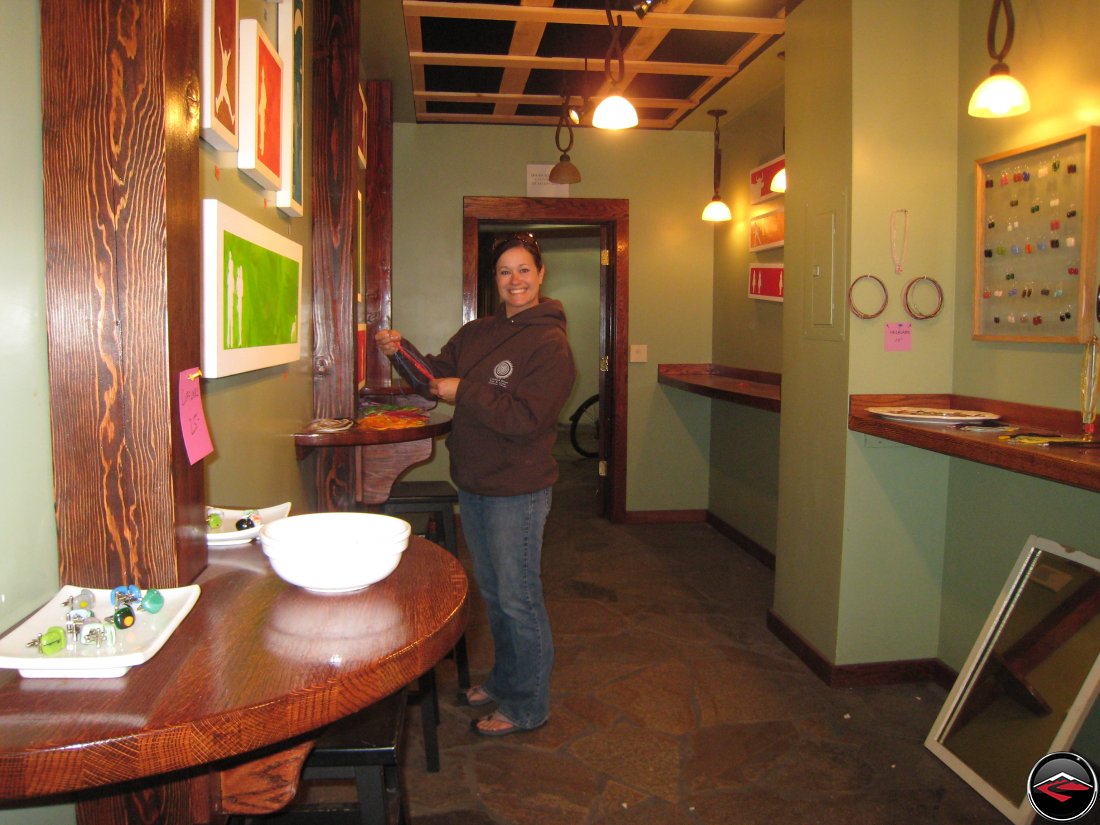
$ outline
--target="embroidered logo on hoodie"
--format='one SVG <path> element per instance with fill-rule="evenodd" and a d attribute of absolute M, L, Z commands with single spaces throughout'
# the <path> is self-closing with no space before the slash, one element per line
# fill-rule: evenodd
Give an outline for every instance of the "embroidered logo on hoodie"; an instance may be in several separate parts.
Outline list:
<path fill-rule="evenodd" d="M 489 382 L 490 384 L 504 387 L 508 386 L 507 378 L 512 374 L 514 367 L 511 361 L 506 359 L 498 363 L 493 370 L 493 377 Z"/>

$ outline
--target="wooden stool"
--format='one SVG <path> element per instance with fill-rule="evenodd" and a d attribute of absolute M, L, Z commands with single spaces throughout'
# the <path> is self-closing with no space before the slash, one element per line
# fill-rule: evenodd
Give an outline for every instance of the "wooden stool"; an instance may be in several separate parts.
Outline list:
<path fill-rule="evenodd" d="M 354 779 L 356 784 L 361 825 L 405 825 L 408 821 L 407 807 L 400 783 L 399 765 L 408 694 L 405 688 L 330 726 L 318 741 L 304 764 L 302 779 Z M 318 812 L 330 822 L 332 812 Z"/>
<path fill-rule="evenodd" d="M 402 481 L 394 484 L 389 499 L 382 505 L 384 513 L 391 515 L 414 513 L 428 514 L 429 520 L 426 538 L 440 544 L 457 558 L 457 533 L 454 508 L 458 501 L 457 490 L 447 481 Z M 459 686 L 464 689 L 470 687 L 469 668 L 465 634 L 458 641 L 451 653 L 456 665 Z M 431 530 L 434 522 L 435 530 Z"/>

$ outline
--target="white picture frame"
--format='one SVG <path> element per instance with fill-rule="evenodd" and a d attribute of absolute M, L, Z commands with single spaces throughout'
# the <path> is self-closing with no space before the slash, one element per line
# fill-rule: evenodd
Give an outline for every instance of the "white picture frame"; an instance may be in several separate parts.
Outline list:
<path fill-rule="evenodd" d="M 305 44 L 305 0 L 282 0 L 278 10 L 278 47 L 283 66 L 282 83 L 281 140 L 281 185 L 276 194 L 276 208 L 289 217 L 301 217 L 304 213 L 304 111 L 303 107 Z"/>
<path fill-rule="evenodd" d="M 257 19 L 245 18 L 239 23 L 239 127 L 238 168 L 265 190 L 275 192 L 281 188 L 282 90 L 282 60 Z"/>
<path fill-rule="evenodd" d="M 303 321 L 302 289 L 303 271 L 303 251 L 301 245 L 214 199 L 203 199 L 202 206 L 203 245 L 203 300 L 202 371 L 205 378 L 215 378 L 292 362 L 300 358 Z"/>

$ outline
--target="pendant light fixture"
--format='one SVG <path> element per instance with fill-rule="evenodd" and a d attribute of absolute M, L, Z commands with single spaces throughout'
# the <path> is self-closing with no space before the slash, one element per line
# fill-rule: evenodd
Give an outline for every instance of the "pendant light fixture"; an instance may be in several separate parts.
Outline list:
<path fill-rule="evenodd" d="M 713 198 L 707 204 L 702 213 L 702 220 L 713 222 L 730 221 L 732 216 L 729 208 L 722 200 L 720 194 L 721 160 L 719 118 L 727 114 L 727 110 L 713 109 L 706 113 L 715 118 L 713 158 L 713 171 L 714 193 Z"/>
<path fill-rule="evenodd" d="M 638 117 L 633 105 L 618 92 L 618 84 L 625 79 L 625 66 L 620 39 L 623 25 L 621 14 L 616 22 L 611 13 L 611 0 L 605 0 L 605 9 L 611 38 L 605 58 L 605 76 L 610 85 L 610 94 L 600 102 L 593 114 L 592 124 L 597 128 L 612 130 L 619 130 L 638 126 Z M 611 66 L 613 57 L 617 59 L 619 67 L 619 74 L 617 78 L 612 75 Z"/>
<path fill-rule="evenodd" d="M 569 184 L 581 182 L 581 175 L 578 169 L 571 161 L 568 152 L 573 147 L 573 136 L 568 95 L 563 95 L 561 111 L 555 133 L 555 144 L 561 155 L 558 163 L 551 169 L 548 178 L 551 183 L 560 184 Z M 562 146 L 561 135 L 563 127 L 566 131 L 568 140 L 565 146 Z"/>
<path fill-rule="evenodd" d="M 968 112 L 969 116 L 989 118 L 1014 116 L 1030 111 L 1030 98 L 1023 85 L 1009 74 L 1009 68 L 1004 61 L 1013 43 L 1015 23 L 1011 0 L 994 0 L 987 33 L 987 47 L 990 57 L 995 61 L 987 78 L 976 88 L 969 101 Z M 1005 18 L 1005 37 L 1003 47 L 998 51 L 996 47 L 996 32 L 999 13 L 1003 8 Z"/>

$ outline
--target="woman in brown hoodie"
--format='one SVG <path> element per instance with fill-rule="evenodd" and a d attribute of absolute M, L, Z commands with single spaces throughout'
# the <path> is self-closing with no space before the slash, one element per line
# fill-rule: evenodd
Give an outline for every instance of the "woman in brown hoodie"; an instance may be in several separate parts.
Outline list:
<path fill-rule="evenodd" d="M 539 728 L 549 717 L 549 679 L 553 661 L 553 644 L 540 578 L 543 528 L 550 508 L 552 487 L 559 473 L 551 451 L 556 439 L 558 417 L 573 387 L 576 371 L 565 332 L 565 313 L 559 301 L 541 297 L 540 290 L 545 274 L 540 247 L 532 235 L 525 233 L 508 237 L 493 249 L 494 276 L 502 303 L 494 315 L 464 324 L 438 355 L 425 358 L 435 376 L 430 389 L 440 399 L 455 406 L 448 442 L 452 478 L 458 488 L 462 527 L 474 564 L 475 579 L 487 607 L 494 648 L 494 666 L 485 681 L 460 695 L 460 700 L 473 707 L 497 702 L 496 711 L 472 723 L 475 733 L 497 736 Z M 394 330 L 381 330 L 375 340 L 386 355 L 395 353 L 402 336 Z"/>

